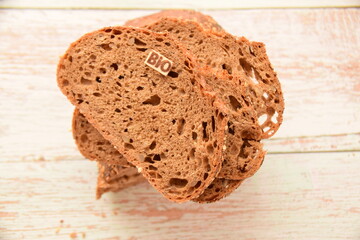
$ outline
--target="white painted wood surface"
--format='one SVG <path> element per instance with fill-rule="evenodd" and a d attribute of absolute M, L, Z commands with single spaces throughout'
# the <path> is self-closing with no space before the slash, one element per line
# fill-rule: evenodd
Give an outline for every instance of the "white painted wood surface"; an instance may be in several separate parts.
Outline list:
<path fill-rule="evenodd" d="M 314 7 L 318 8 L 331 7 L 359 7 L 360 5 L 359 0 L 286 0 L 288 1 L 280 0 L 274 0 L 270 1 L 266 0 L 254 0 L 250 1 L 244 0 L 224 0 L 220 1 L 216 0 L 199 0 L 195 1 L 191 0 L 171 1 L 163 0 L 133 0 L 129 1 L 103 0 L 102 1 L 96 0 L 76 0 L 78 1 L 66 0 L 59 1 L 53 0 L 2 0 L 0 3 L 0 7 L 7 8 L 28 8 L 55 9 L 62 8 L 60 9 L 68 8 L 75 9 L 73 8 L 98 9 L 161 9 L 165 8 L 170 9 L 181 9 L 185 8 L 198 9 L 240 9 L 263 8 L 305 8 Z"/>
<path fill-rule="evenodd" d="M 225 29 L 236 35 L 243 35 L 251 40 L 262 41 L 266 43 L 269 56 L 280 78 L 285 96 L 286 106 L 284 123 L 275 137 L 264 142 L 269 153 L 261 170 L 228 198 L 218 203 L 205 205 L 190 203 L 180 205 L 168 202 L 145 183 L 116 194 L 108 194 L 100 201 L 95 200 L 96 164 L 86 160 L 77 152 L 70 133 L 71 119 L 73 108 L 56 87 L 55 71 L 58 58 L 66 49 L 70 43 L 85 33 L 105 26 L 122 24 L 125 20 L 154 12 L 149 10 L 26 10 L 0 9 L 0 239 L 153 239 L 360 239 L 360 184 L 359 180 L 360 162 L 360 9 L 313 9 L 208 11 Z"/>
<path fill-rule="evenodd" d="M 255 177 L 248 179 L 237 191 L 227 198 L 217 203 L 200 205 L 195 203 L 173 204 L 162 197 L 151 187 L 145 183 L 125 190 L 116 194 L 106 194 L 100 201 L 95 201 L 94 188 L 96 176 L 96 163 L 81 160 L 19 163 L 21 162 L 0 163 L 1 172 L 7 174 L 1 178 L 0 217 L 0 229 L 3 239 L 70 239 L 71 233 L 76 233 L 79 239 L 83 239 L 82 234 L 86 233 L 86 239 L 214 239 L 229 239 L 233 240 L 246 239 L 360 239 L 360 203 L 359 153 L 312 153 L 308 154 L 270 154 Z"/>

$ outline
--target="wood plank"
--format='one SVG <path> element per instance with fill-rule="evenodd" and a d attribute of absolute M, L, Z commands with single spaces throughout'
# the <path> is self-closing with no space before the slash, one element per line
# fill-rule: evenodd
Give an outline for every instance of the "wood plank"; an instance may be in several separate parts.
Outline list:
<path fill-rule="evenodd" d="M 277 138 L 264 140 L 264 148 L 270 153 L 300 153 L 323 152 L 333 152 L 356 151 L 360 151 L 360 133 L 353 134 L 348 134 L 329 136 L 317 136 L 305 137 L 283 138 Z"/>
<path fill-rule="evenodd" d="M 201 205 L 194 203 L 177 204 L 169 202 L 146 183 L 125 190 L 116 194 L 107 194 L 99 201 L 95 201 L 95 190 L 96 168 L 95 163 L 81 160 L 49 162 L 9 163 L 0 163 L 0 239 L 68 239 L 76 233 L 78 239 L 94 239 L 238 239 L 242 236 L 246 239 L 350 239 L 357 240 L 360 236 L 359 226 L 360 218 L 360 180 L 358 172 L 360 168 L 360 152 L 352 153 L 280 154 L 268 155 L 260 171 L 252 178 L 248 180 L 231 196 L 217 203 Z"/>
<path fill-rule="evenodd" d="M 76 1 L 66 0 L 58 1 L 40 0 L 36 1 L 28 0 L 2 0 L 0 3 L 0 7 L 5 8 L 38 8 L 45 9 L 56 8 L 54 9 L 62 8 L 67 9 L 65 8 L 108 9 L 162 9 L 166 8 L 175 9 L 191 8 L 196 9 L 240 9 L 263 8 L 298 8 L 321 7 L 354 7 L 360 5 L 357 0 L 290 0 L 286 1 L 278 0 L 269 1 L 263 0 L 252 0 L 254 1 L 239 0 L 235 1 L 231 0 L 216 1 L 218 0 L 202 0 L 194 1 L 190 0 L 176 1 L 156 0 L 151 1 L 143 0 L 121 1 L 111 0 L 80 0 Z"/>
<path fill-rule="evenodd" d="M 273 139 L 265 143 L 270 152 L 317 151 L 333 151 L 335 145 L 337 150 L 359 150 L 360 114 L 360 26 L 360 9 L 302 10 L 288 10 L 213 11 L 205 12 L 211 15 L 230 32 L 236 35 L 243 35 L 251 39 L 266 42 L 269 55 L 282 83 L 286 103 L 286 107 L 283 125 Z M 1 161 L 54 160 L 80 158 L 70 134 L 72 112 L 73 108 L 57 88 L 55 78 L 56 65 L 59 57 L 66 49 L 68 44 L 87 32 L 109 25 L 121 24 L 128 19 L 155 12 L 149 11 L 53 10 L 9 10 L 1 9 L 0 14 L 0 141 Z M 315 141 L 316 145 L 298 145 L 303 137 Z M 281 144 L 284 138 L 293 138 L 289 144 Z M 321 138 L 314 140 L 313 136 L 327 136 L 325 140 Z M 336 137 L 340 135 L 351 134 L 345 137 Z"/>

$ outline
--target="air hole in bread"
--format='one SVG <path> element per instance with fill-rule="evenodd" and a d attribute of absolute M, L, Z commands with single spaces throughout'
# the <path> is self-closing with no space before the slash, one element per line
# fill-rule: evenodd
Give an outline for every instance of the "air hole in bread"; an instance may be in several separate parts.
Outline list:
<path fill-rule="evenodd" d="M 64 86 L 64 87 L 69 85 L 69 81 L 67 80 L 63 80 L 62 82 L 62 86 Z"/>
<path fill-rule="evenodd" d="M 91 56 L 90 54 L 90 59 L 92 60 L 96 60 L 97 56 L 96 58 L 96 55 L 92 54 Z"/>
<path fill-rule="evenodd" d="M 185 187 L 188 183 L 188 180 L 179 178 L 171 178 L 169 182 L 169 183 L 171 186 L 175 186 L 177 188 L 181 188 Z"/>
<path fill-rule="evenodd" d="M 197 133 L 196 132 L 192 132 L 192 139 L 195 140 L 197 139 Z"/>
<path fill-rule="evenodd" d="M 97 76 L 95 80 L 97 81 L 95 82 L 101 83 L 102 82 L 100 78 L 100 77 Z"/>
<path fill-rule="evenodd" d="M 97 97 L 101 97 L 101 93 L 97 92 L 95 92 L 94 91 L 93 96 Z"/>
<path fill-rule="evenodd" d="M 154 148 L 155 150 L 156 145 L 156 141 L 154 141 L 150 144 L 149 149 L 153 150 Z"/>
<path fill-rule="evenodd" d="M 151 165 L 149 165 L 149 170 L 153 170 L 156 171 L 157 169 L 155 166 Z"/>
<path fill-rule="evenodd" d="M 241 138 L 245 139 L 249 139 L 253 138 L 253 134 L 249 131 L 247 130 L 243 130 L 241 133 Z"/>
<path fill-rule="evenodd" d="M 215 191 L 216 192 L 220 192 L 220 188 L 216 188 Z"/>
<path fill-rule="evenodd" d="M 156 154 L 153 156 L 153 160 L 156 161 L 161 161 L 161 157 L 160 154 Z"/>
<path fill-rule="evenodd" d="M 263 130 L 265 133 L 270 130 L 270 127 L 266 126 L 267 127 L 263 128 Z"/>
<path fill-rule="evenodd" d="M 194 34 L 190 34 L 189 37 L 192 38 L 194 37 Z"/>
<path fill-rule="evenodd" d="M 214 152 L 214 148 L 213 145 L 208 145 L 207 147 L 207 151 L 210 155 L 211 154 Z"/>
<path fill-rule="evenodd" d="M 92 83 L 92 81 L 83 77 L 81 77 L 80 83 L 83 85 L 91 85 Z"/>
<path fill-rule="evenodd" d="M 195 153 L 196 149 L 194 148 L 193 147 L 190 151 L 189 155 L 192 160 L 195 156 Z"/>
<path fill-rule="evenodd" d="M 222 64 L 222 69 L 226 70 L 229 74 L 232 74 L 232 69 L 230 65 L 226 64 Z"/>
<path fill-rule="evenodd" d="M 113 29 L 112 32 L 114 35 L 119 35 L 123 33 L 119 30 Z"/>
<path fill-rule="evenodd" d="M 203 132 L 203 138 L 205 141 L 208 140 L 207 128 L 207 124 L 209 123 L 206 122 L 202 122 Z"/>
<path fill-rule="evenodd" d="M 261 115 L 258 119 L 258 121 L 261 127 L 264 123 L 265 123 L 268 117 L 267 114 L 265 114 Z"/>
<path fill-rule="evenodd" d="M 135 38 L 134 41 L 135 45 L 141 46 L 145 46 L 146 44 L 146 43 L 137 38 Z"/>
<path fill-rule="evenodd" d="M 80 104 L 84 101 L 82 99 L 76 99 L 78 104 Z"/>
<path fill-rule="evenodd" d="M 186 122 L 184 118 L 182 118 L 178 120 L 177 123 L 177 132 L 180 136 L 183 132 L 184 128 Z"/>
<path fill-rule="evenodd" d="M 129 143 L 125 143 L 124 146 L 126 149 L 135 149 L 133 145 Z"/>
<path fill-rule="evenodd" d="M 144 162 L 151 163 L 149 164 L 154 164 L 155 163 L 150 156 L 146 156 L 144 160 Z"/>
<path fill-rule="evenodd" d="M 165 42 L 166 47 L 167 46 L 171 46 L 171 45 L 169 42 Z"/>
<path fill-rule="evenodd" d="M 276 110 L 275 113 L 272 115 L 271 120 L 273 123 L 277 123 L 278 112 Z"/>
<path fill-rule="evenodd" d="M 228 132 L 233 135 L 235 134 L 234 126 L 233 126 L 232 122 L 228 121 L 227 126 L 228 124 Z"/>
<path fill-rule="evenodd" d="M 108 33 L 112 31 L 112 29 L 110 28 L 108 28 L 103 31 Z"/>
<path fill-rule="evenodd" d="M 136 48 L 138 51 L 145 52 L 147 49 L 148 48 Z"/>
<path fill-rule="evenodd" d="M 135 89 L 139 91 L 140 91 L 144 89 L 142 86 L 139 86 Z"/>
<path fill-rule="evenodd" d="M 116 71 L 118 70 L 118 64 L 114 63 L 113 63 L 109 66 L 112 68 Z"/>
<path fill-rule="evenodd" d="M 178 77 L 178 73 L 173 71 L 171 71 L 168 73 L 168 77 L 169 76 L 172 78 L 177 78 Z"/>
<path fill-rule="evenodd" d="M 202 182 L 200 181 L 198 181 L 194 187 L 196 189 L 200 187 Z"/>
<path fill-rule="evenodd" d="M 111 39 L 115 38 L 115 35 L 111 35 Z"/>
<path fill-rule="evenodd" d="M 242 108 L 242 106 L 238 100 L 233 96 L 231 95 L 228 97 L 230 101 L 230 104 L 233 110 L 236 111 L 241 108 Z"/>
<path fill-rule="evenodd" d="M 163 38 L 158 38 L 160 37 L 154 39 L 159 42 L 163 42 Z"/>
<path fill-rule="evenodd" d="M 91 72 L 84 72 L 85 76 L 90 77 L 91 76 Z"/>
<path fill-rule="evenodd" d="M 239 157 L 245 159 L 247 158 L 249 154 L 245 150 L 246 147 L 250 147 L 251 146 L 245 139 L 243 143 L 241 146 L 240 150 Z"/>
<path fill-rule="evenodd" d="M 83 136 L 82 134 L 80 138 L 81 142 L 83 142 L 84 143 L 88 141 L 88 138 L 86 134 L 83 134 Z"/>
<path fill-rule="evenodd" d="M 143 104 L 147 105 L 147 104 L 149 105 L 156 106 L 160 104 L 161 99 L 158 95 L 154 95 L 152 96 L 148 99 L 143 102 Z"/>
<path fill-rule="evenodd" d="M 100 73 L 105 74 L 106 74 L 106 69 L 105 68 L 101 68 L 99 69 Z"/>
<path fill-rule="evenodd" d="M 71 63 L 73 60 L 72 56 L 69 56 L 68 59 Z"/>
<path fill-rule="evenodd" d="M 247 62 L 245 58 L 241 58 L 240 57 L 239 62 L 244 71 L 247 76 L 251 78 L 252 81 L 256 84 L 258 84 L 259 83 L 257 79 L 257 78 L 256 74 L 257 75 L 254 71 L 254 68 Z"/>
<path fill-rule="evenodd" d="M 124 79 L 124 77 L 125 76 L 121 75 L 117 78 L 121 80 L 122 79 Z"/>
<path fill-rule="evenodd" d="M 204 173 L 204 175 L 203 179 L 206 180 L 208 177 L 208 173 Z"/>
<path fill-rule="evenodd" d="M 213 115 L 211 118 L 211 124 L 212 122 L 211 127 L 212 125 L 212 131 L 215 132 L 216 127 L 215 123 L 215 119 Z"/>
<path fill-rule="evenodd" d="M 101 44 L 100 47 L 106 51 L 108 51 L 112 50 L 112 46 L 111 48 L 110 44 Z"/>

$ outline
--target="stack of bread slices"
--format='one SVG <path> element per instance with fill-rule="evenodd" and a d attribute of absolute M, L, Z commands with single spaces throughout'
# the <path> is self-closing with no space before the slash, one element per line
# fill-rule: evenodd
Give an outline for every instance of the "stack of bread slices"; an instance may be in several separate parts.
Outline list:
<path fill-rule="evenodd" d="M 72 44 L 59 61 L 57 73 L 57 83 L 63 93 L 76 108 L 73 117 L 73 134 L 79 150 L 86 158 L 97 161 L 99 170 L 97 193 L 98 198 L 107 191 L 117 191 L 146 180 L 166 198 L 175 202 L 195 201 L 200 203 L 217 201 L 233 192 L 245 179 L 250 177 L 260 168 L 266 153 L 260 141 L 275 134 L 283 120 L 284 102 L 280 83 L 266 54 L 264 43 L 252 42 L 243 37 L 236 37 L 226 32 L 209 16 L 191 10 L 168 10 L 129 21 L 123 26 L 108 27 L 86 34 Z"/>

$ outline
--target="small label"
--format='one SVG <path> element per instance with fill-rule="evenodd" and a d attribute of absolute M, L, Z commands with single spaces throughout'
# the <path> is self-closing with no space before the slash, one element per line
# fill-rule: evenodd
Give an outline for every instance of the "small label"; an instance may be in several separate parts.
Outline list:
<path fill-rule="evenodd" d="M 167 76 L 171 69 L 173 64 L 173 62 L 165 57 L 159 53 L 153 50 L 152 50 L 147 57 L 145 61 L 145 64 L 149 66 L 159 72 L 165 76 Z"/>

